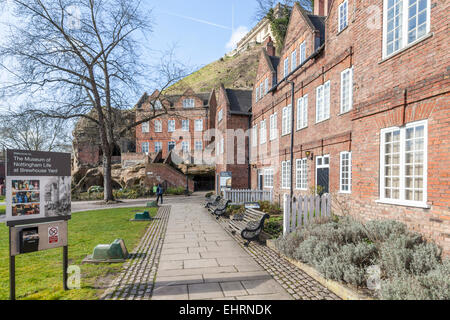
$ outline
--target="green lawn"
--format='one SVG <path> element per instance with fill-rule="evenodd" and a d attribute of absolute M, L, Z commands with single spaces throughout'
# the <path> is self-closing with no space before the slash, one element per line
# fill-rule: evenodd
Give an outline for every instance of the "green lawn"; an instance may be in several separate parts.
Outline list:
<path fill-rule="evenodd" d="M 6 206 L 2 205 L 0 205 L 0 215 L 4 215 L 6 212 Z"/>
<path fill-rule="evenodd" d="M 5 200 L 5 196 L 1 195 L 0 196 L 0 202 L 4 202 Z"/>
<path fill-rule="evenodd" d="M 143 208 L 120 208 L 95 211 L 75 213 L 69 223 L 69 265 L 78 265 L 81 269 L 81 289 L 65 291 L 62 288 L 62 248 L 22 255 L 16 257 L 16 299 L 74 300 L 97 299 L 102 292 L 101 285 L 106 284 L 119 272 L 122 264 L 110 264 L 100 265 L 80 264 L 87 254 L 91 254 L 96 245 L 110 243 L 117 238 L 123 238 L 130 253 L 145 233 L 146 227 L 152 222 L 129 222 L 137 210 L 142 212 Z M 5 224 L 0 224 L 0 300 L 9 299 L 9 270 L 8 247 L 8 230 Z M 156 215 L 157 209 L 151 207 L 150 212 L 152 216 Z"/>

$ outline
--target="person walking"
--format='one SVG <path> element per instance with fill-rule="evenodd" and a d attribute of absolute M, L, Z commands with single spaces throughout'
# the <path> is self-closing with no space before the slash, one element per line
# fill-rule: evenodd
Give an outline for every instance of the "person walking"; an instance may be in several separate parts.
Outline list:
<path fill-rule="evenodd" d="M 163 189 L 160 183 L 157 187 L 156 194 L 157 194 L 157 198 L 156 203 L 158 204 L 160 198 L 161 200 L 161 204 L 163 204 Z"/>

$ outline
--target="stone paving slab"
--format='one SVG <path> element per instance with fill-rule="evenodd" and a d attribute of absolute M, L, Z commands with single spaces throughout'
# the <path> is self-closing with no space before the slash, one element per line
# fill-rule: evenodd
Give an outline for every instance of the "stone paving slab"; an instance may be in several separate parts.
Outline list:
<path fill-rule="evenodd" d="M 273 280 L 269 273 L 256 263 L 253 259 L 216 221 L 199 203 L 190 202 L 180 205 L 173 205 L 167 227 L 167 236 L 162 247 L 160 260 L 155 281 L 155 288 L 152 299 L 159 299 L 186 298 L 192 300 L 217 299 L 234 299 L 268 293 L 279 299 L 293 299 L 281 286 L 272 285 Z M 252 286 L 250 282 L 246 283 L 251 292 L 245 288 L 244 281 L 258 281 L 258 286 Z M 267 282 L 266 286 L 262 285 Z"/>

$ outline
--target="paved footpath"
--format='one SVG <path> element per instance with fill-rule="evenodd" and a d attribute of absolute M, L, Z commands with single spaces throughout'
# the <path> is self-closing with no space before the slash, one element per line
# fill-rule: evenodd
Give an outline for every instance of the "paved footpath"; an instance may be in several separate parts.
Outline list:
<path fill-rule="evenodd" d="M 103 299 L 174 300 L 200 300 L 204 299 L 235 300 L 249 300 L 338 299 L 335 295 L 297 268 L 265 246 L 252 242 L 249 248 L 244 247 L 242 239 L 228 232 L 226 219 L 218 223 L 202 206 L 199 200 L 190 199 L 184 203 L 174 203 L 159 210 L 157 218 L 149 227 L 139 246 L 133 252 L 132 259 L 124 265 L 123 270 L 103 295 Z"/>
<path fill-rule="evenodd" d="M 157 273 L 152 300 L 169 300 L 182 299 L 186 300 L 213 299 L 251 299 L 255 300 L 272 299 L 292 299 L 291 295 L 260 266 L 254 260 L 216 221 L 198 202 L 191 201 L 184 204 L 174 204 L 172 207 Z"/>

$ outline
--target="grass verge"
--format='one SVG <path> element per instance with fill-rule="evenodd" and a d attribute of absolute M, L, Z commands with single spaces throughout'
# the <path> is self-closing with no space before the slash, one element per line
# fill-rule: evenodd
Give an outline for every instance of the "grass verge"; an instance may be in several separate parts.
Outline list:
<path fill-rule="evenodd" d="M 123 238 L 130 253 L 139 242 L 150 222 L 130 222 L 129 220 L 134 217 L 134 213 L 145 208 L 137 208 L 122 208 L 74 213 L 69 223 L 69 265 L 78 265 L 81 270 L 81 288 L 67 291 L 62 290 L 62 248 L 22 255 L 16 257 L 16 298 L 31 300 L 94 300 L 99 298 L 105 286 L 120 270 L 123 263 L 99 265 L 81 264 L 86 255 L 91 254 L 96 245 L 110 243 L 117 238 Z M 0 254 L 2 258 L 0 262 L 0 300 L 9 299 L 8 229 L 3 223 L 0 227 Z M 150 208 L 151 216 L 156 216 L 157 208 Z"/>

